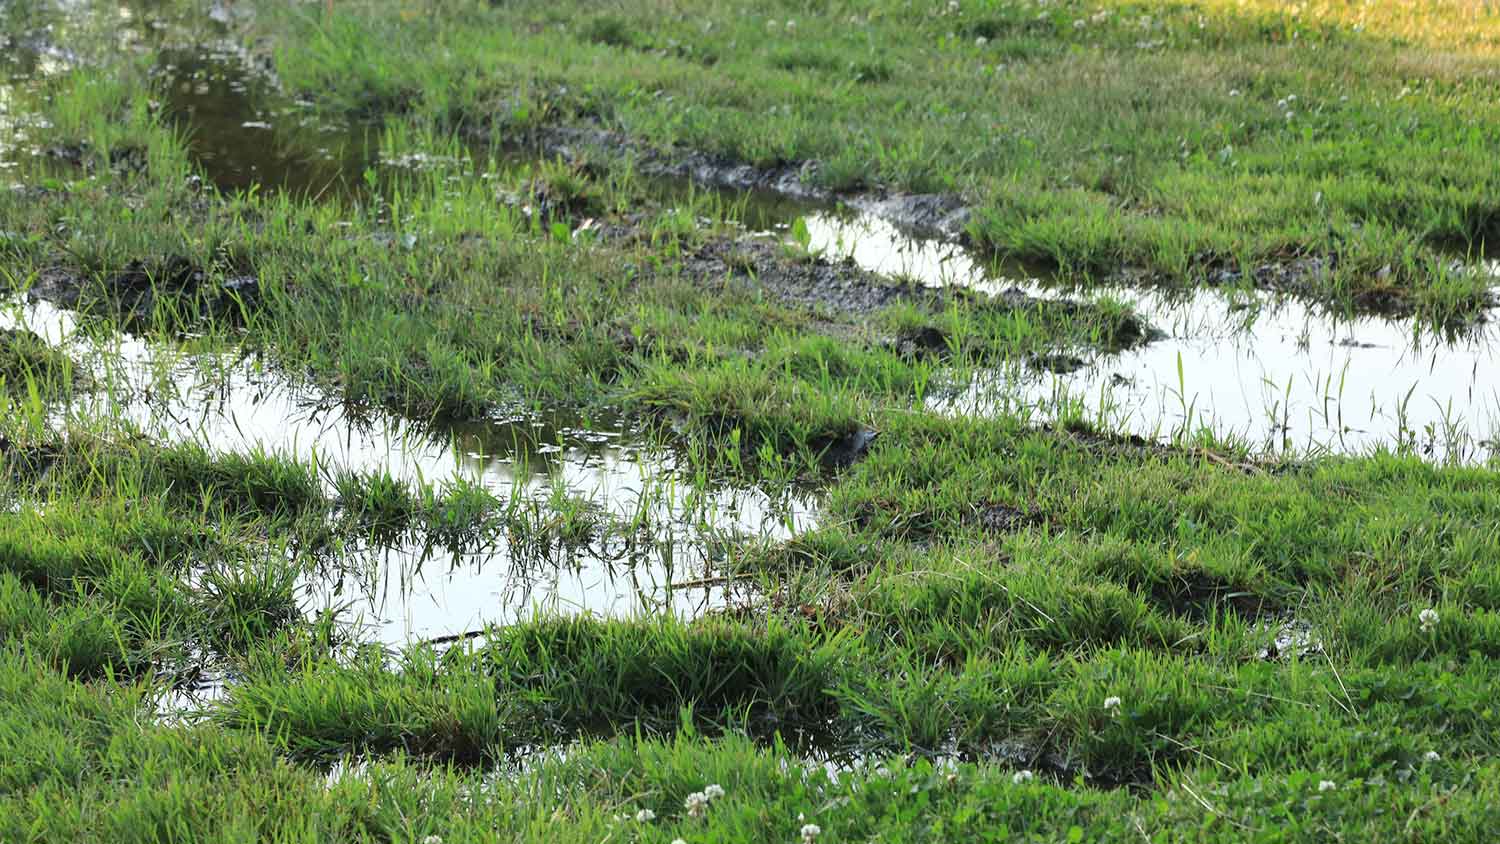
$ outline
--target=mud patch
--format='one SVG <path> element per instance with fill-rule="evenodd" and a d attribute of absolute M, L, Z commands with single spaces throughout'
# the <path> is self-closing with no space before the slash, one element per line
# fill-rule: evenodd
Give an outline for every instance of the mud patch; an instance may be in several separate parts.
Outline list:
<path fill-rule="evenodd" d="M 925 357 L 939 357 L 949 352 L 951 347 L 948 335 L 933 326 L 919 326 L 899 331 L 889 347 L 905 359 L 915 359 Z"/>
<path fill-rule="evenodd" d="M 1087 366 L 1088 362 L 1084 359 L 1076 355 L 1061 352 L 1036 354 L 1029 357 L 1028 362 L 1034 369 L 1057 374 L 1065 374 L 1079 370 Z"/>
<path fill-rule="evenodd" d="M 92 380 L 86 370 L 72 360 L 66 353 L 51 346 L 43 338 L 28 330 L 0 328 L 0 383 L 13 392 L 25 392 L 27 382 L 34 382 L 43 394 L 65 393 L 92 388 Z M 0 437 L 0 454 L 7 453 L 7 443 Z"/>
<path fill-rule="evenodd" d="M 1244 618 L 1261 618 L 1280 611 L 1280 605 L 1258 594 L 1253 590 L 1201 569 L 1184 569 L 1173 572 L 1165 579 L 1149 584 L 1147 591 L 1152 602 L 1172 612 L 1200 622 L 1217 613 L 1229 612 Z"/>
<path fill-rule="evenodd" d="M 940 311 L 955 302 L 1013 310 L 1045 308 L 1081 311 L 1087 306 L 1031 295 L 1015 287 L 988 293 L 953 287 L 936 287 L 914 282 L 894 280 L 863 267 L 852 257 L 833 260 L 819 256 L 797 254 L 784 244 L 764 237 L 714 238 L 687 257 L 686 268 L 690 275 L 711 284 L 726 278 L 789 307 L 838 314 L 845 317 L 867 317 L 893 305 L 907 304 L 929 311 Z M 941 335 L 924 333 L 935 328 L 904 332 L 893 340 L 914 350 L 936 351 L 947 346 Z M 1148 325 L 1129 325 L 1122 335 L 1133 341 L 1153 336 Z"/>
<path fill-rule="evenodd" d="M 859 428 L 846 436 L 836 439 L 820 447 L 820 460 L 826 468 L 839 469 L 848 467 L 864 457 L 878 436 L 878 432 L 868 428 Z"/>
<path fill-rule="evenodd" d="M 555 126 L 534 130 L 523 143 L 550 156 L 577 162 L 602 157 L 629 158 L 643 175 L 692 180 L 696 185 L 746 192 L 772 193 L 796 200 L 830 206 L 840 202 L 915 233 L 944 237 L 961 236 L 970 218 L 970 211 L 956 196 L 933 194 L 915 194 L 891 191 L 835 191 L 817 184 L 819 165 L 811 161 L 759 167 L 720 156 L 688 149 L 664 150 L 617 133 L 595 128 Z"/>
<path fill-rule="evenodd" d="M 1008 534 L 1047 524 L 1048 520 L 1043 512 L 1034 508 L 1024 509 L 1000 502 L 982 502 L 975 505 L 970 513 L 965 516 L 965 522 L 991 534 Z"/>
<path fill-rule="evenodd" d="M 189 322 L 208 318 L 236 320 L 247 309 L 259 305 L 259 280 L 253 273 L 218 270 L 209 273 L 185 257 L 173 255 L 161 259 L 133 260 L 119 270 L 94 279 L 58 268 L 43 271 L 27 294 L 32 302 L 42 301 L 87 315 L 111 318 L 128 330 L 148 326 L 157 315 L 170 315 L 176 320 Z"/>

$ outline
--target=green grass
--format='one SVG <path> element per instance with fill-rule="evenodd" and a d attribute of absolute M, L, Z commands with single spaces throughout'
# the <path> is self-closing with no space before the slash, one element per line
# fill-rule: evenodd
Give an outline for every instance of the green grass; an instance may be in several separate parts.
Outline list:
<path fill-rule="evenodd" d="M 686 147 L 760 165 L 816 161 L 818 181 L 841 190 L 875 185 L 958 194 L 976 209 L 971 238 L 999 254 L 1053 262 L 1076 280 L 1107 278 L 1127 266 L 1167 282 L 1194 283 L 1223 268 L 1234 274 L 1308 254 L 1330 258 L 1334 266 L 1295 282 L 1307 294 L 1346 305 L 1410 308 L 1441 318 L 1472 312 L 1485 297 L 1482 281 L 1447 269 L 1439 255 L 1478 249 L 1497 238 L 1496 186 L 1485 174 L 1497 147 L 1481 127 L 1494 120 L 1495 10 L 1484 3 L 1373 9 L 1328 3 L 1300 15 L 1271 2 L 1184 4 L 975 0 L 957 6 L 869 2 L 816 7 L 787 3 L 745 10 L 709 1 L 649 9 L 638 4 L 465 4 L 438 16 L 414 13 L 391 1 L 347 4 L 330 19 L 299 13 L 261 21 L 285 80 L 337 109 L 417 115 L 433 124 L 504 139 L 549 125 L 597 124 L 659 147 Z"/>
<path fill-rule="evenodd" d="M 955 191 L 978 210 L 970 236 L 988 247 L 1098 277 L 1125 263 L 1190 284 L 1207 265 L 1339 254 L 1339 271 L 1302 292 L 1351 305 L 1383 295 L 1438 322 L 1474 311 L 1473 280 L 1424 269 L 1494 231 L 1491 14 L 1482 6 L 1309 4 L 1295 17 L 1262 4 L 881 4 L 817 6 L 467 4 L 430 9 L 338 1 L 333 14 L 259 3 L 256 23 L 289 86 L 320 92 L 317 108 L 379 116 L 383 154 L 437 156 L 432 169 L 373 168 L 364 186 L 323 200 L 198 188 L 186 138 L 150 111 L 149 57 L 83 67 L 13 91 L 47 120 L 35 142 L 83 150 L 79 166 L 19 170 L 29 189 L 0 192 L 0 276 L 14 295 L 65 287 L 85 339 L 107 341 L 124 328 L 212 379 L 239 352 L 348 413 L 392 413 L 467 452 L 509 435 L 516 461 L 544 463 L 559 430 L 606 418 L 676 470 L 644 479 L 633 512 L 581 494 L 560 471 L 535 490 L 432 481 L 250 448 L 166 443 L 72 400 L 121 388 L 107 353 L 77 359 L 24 331 L 0 338 L 0 841 L 798 840 L 815 823 L 818 841 L 1163 841 L 1484 840 L 1497 819 L 1500 485 L 1491 467 L 1433 466 L 1404 451 L 1312 460 L 1272 459 L 1200 431 L 1149 444 L 1092 428 L 1075 414 L 944 418 L 924 402 L 982 369 L 1021 373 L 1049 356 L 1107 353 L 1141 340 L 1147 328 L 1118 303 L 1021 302 L 911 289 L 848 271 L 836 277 L 885 304 L 807 295 L 836 269 L 796 250 L 735 243 L 738 202 L 714 193 L 668 195 L 625 156 L 521 163 L 465 136 L 594 122 L 655 146 L 677 144 L 762 164 L 817 159 L 825 184 Z M 363 552 L 399 546 L 474 556 L 538 581 L 604 560 L 626 573 L 686 541 L 749 598 L 700 616 L 584 617 L 538 612 L 452 645 L 389 650 L 358 638 L 339 611 L 308 613 L 302 592 L 312 578 L 399 576 Z M 719 534 L 692 521 L 714 492 L 814 495 L 818 526 L 785 542 Z M 222 696 L 163 713 L 161 700 L 206 676 L 223 678 Z M 853 433 L 879 432 L 857 461 L 837 459 Z M 484 420 L 517 415 L 556 422 L 540 433 Z M 695 814 L 688 799 L 712 784 L 725 790 Z M 1293 120 L 1271 107 L 1297 92 Z"/>

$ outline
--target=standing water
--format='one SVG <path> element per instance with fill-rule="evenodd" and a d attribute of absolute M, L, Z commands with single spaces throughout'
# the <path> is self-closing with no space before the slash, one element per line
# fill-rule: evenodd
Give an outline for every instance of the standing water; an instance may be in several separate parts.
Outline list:
<path fill-rule="evenodd" d="M 263 451 L 322 467 L 328 494 L 337 494 L 331 477 L 338 471 L 388 474 L 397 480 L 440 488 L 459 481 L 480 485 L 504 500 L 542 509 L 559 489 L 615 523 L 642 524 L 650 539 L 639 543 L 612 530 L 565 554 L 531 558 L 502 543 L 467 551 L 437 547 L 418 535 L 400 543 L 350 547 L 323 569 L 304 577 L 301 589 L 308 613 L 335 608 L 367 637 L 392 645 L 457 636 L 541 612 L 622 616 L 665 612 L 687 618 L 733 601 L 735 583 L 717 570 L 716 554 L 726 541 L 784 539 L 813 525 L 814 504 L 795 494 L 774 498 L 757 489 L 692 482 L 672 451 L 652 447 L 618 420 L 601 426 L 525 412 L 436 434 L 415 422 L 376 411 L 357 412 L 248 362 L 173 355 L 172 350 L 123 335 L 103 345 L 79 330 L 71 314 L 40 302 L 5 313 L 0 328 L 25 328 L 106 373 L 107 391 L 81 394 L 56 412 L 59 427 L 70 417 L 119 419 L 159 442 L 196 442 L 217 453 Z"/>

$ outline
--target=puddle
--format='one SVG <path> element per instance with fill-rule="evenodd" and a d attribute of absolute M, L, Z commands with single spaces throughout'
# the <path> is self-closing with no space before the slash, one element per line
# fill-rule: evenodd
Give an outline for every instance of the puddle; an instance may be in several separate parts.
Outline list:
<path fill-rule="evenodd" d="M 374 165 L 378 126 L 321 119 L 313 111 L 311 102 L 283 95 L 268 71 L 257 72 L 246 54 L 227 48 L 162 50 L 154 72 L 161 84 L 165 117 L 186 131 L 189 149 L 206 177 L 220 190 L 229 193 L 252 190 L 285 192 L 298 197 L 348 196 L 363 190 L 363 173 Z"/>
<path fill-rule="evenodd" d="M 23 164 L 36 175 L 67 177 L 48 163 L 42 150 L 28 147 L 28 116 L 13 112 L 18 91 L 78 66 L 104 65 L 122 53 L 156 54 L 151 73 L 159 87 L 162 116 L 186 132 L 190 149 L 207 179 L 223 191 L 283 191 L 296 196 L 350 195 L 361 191 L 364 171 L 375 164 L 377 126 L 318 118 L 309 103 L 285 95 L 265 65 L 252 60 L 233 33 L 254 14 L 243 4 L 217 2 L 201 7 L 176 8 L 153 2 L 100 3 L 95 0 L 54 0 L 49 2 L 0 4 L 0 168 L 14 169 Z"/>
<path fill-rule="evenodd" d="M 1416 328 L 1414 321 L 1373 316 L 1337 318 L 1291 296 L 1263 291 L 1228 292 L 1204 287 L 1179 293 L 1120 287 L 1092 288 L 1080 296 L 1049 285 L 1021 266 L 988 264 L 954 241 L 913 235 L 865 210 L 822 207 L 778 196 L 724 194 L 722 205 L 742 208 L 745 228 L 788 239 L 800 218 L 808 248 L 830 260 L 850 260 L 864 270 L 936 287 L 961 286 L 994 296 L 1015 290 L 1037 298 L 1106 298 L 1132 306 L 1145 322 L 1167 333 L 1166 338 L 1115 354 L 1098 355 L 1079 370 L 1053 374 L 1023 367 L 980 373 L 971 383 L 932 398 L 928 405 L 937 412 L 964 414 L 1030 411 L 1046 422 L 1062 408 L 1084 414 L 1107 429 L 1158 439 L 1209 428 L 1222 438 L 1237 438 L 1260 450 L 1293 455 L 1358 454 L 1377 448 L 1408 449 L 1436 461 L 1486 462 L 1500 446 L 1500 382 L 1496 316 L 1450 340 Z M 1500 286 L 1500 258 L 1485 258 L 1472 266 Z M 683 200 L 690 190 L 678 180 L 666 183 L 666 201 Z"/>
<path fill-rule="evenodd" d="M 53 343 L 67 346 L 80 361 L 107 372 L 108 391 L 80 395 L 55 415 L 120 419 L 162 442 L 198 441 L 216 452 L 263 450 L 319 464 L 332 493 L 331 470 L 384 471 L 401 480 L 438 486 L 461 480 L 481 485 L 501 498 L 540 508 L 558 486 L 618 520 L 648 524 L 650 540 L 636 543 L 611 534 L 572 553 L 524 561 L 502 542 L 464 554 L 428 546 L 419 538 L 395 547 L 350 547 L 300 585 L 307 613 L 336 607 L 364 638 L 391 646 L 468 634 L 488 624 L 503 624 L 541 611 L 626 616 L 667 613 L 687 618 L 742 598 L 732 583 L 715 577 L 717 551 L 726 537 L 784 539 L 813 525 L 814 503 L 803 497 L 775 501 L 760 490 L 725 486 L 702 488 L 686 481 L 676 455 L 644 445 L 638 433 L 611 421 L 593 425 L 530 414 L 463 426 L 438 437 L 418 423 L 377 412 L 357 413 L 246 361 L 182 356 L 125 335 L 101 348 L 79 332 L 70 313 L 38 302 L 0 318 L 0 327 L 25 327 Z"/>
<path fill-rule="evenodd" d="M 1195 290 L 1184 301 L 1142 291 L 1110 290 L 1106 295 L 1132 304 L 1150 323 L 1168 332 L 1170 338 L 1092 361 L 1092 366 L 1067 374 L 986 373 L 956 395 L 934 399 L 933 408 L 949 413 L 982 413 L 1002 407 L 1048 409 L 1067 405 L 1109 429 L 1154 439 L 1211 429 L 1219 438 L 1235 438 L 1260 451 L 1293 455 L 1359 454 L 1380 448 L 1409 450 L 1440 462 L 1477 463 L 1491 459 L 1500 433 L 1500 382 L 1496 326 L 1490 322 L 1451 342 L 1418 333 L 1411 324 L 1375 317 L 1333 320 L 1292 299 L 1250 293 L 1236 302 L 1215 291 Z"/>
<path fill-rule="evenodd" d="M 1236 437 L 1262 450 L 1298 454 L 1360 454 L 1379 447 L 1410 449 L 1439 461 L 1482 462 L 1490 458 L 1500 434 L 1500 340 L 1495 318 L 1449 340 L 1418 329 L 1412 321 L 1379 317 L 1334 318 L 1290 296 L 1256 291 L 1231 293 L 1201 288 L 1178 294 L 1130 288 L 1093 288 L 1084 298 L 1107 298 L 1130 305 L 1149 324 L 1168 333 L 1167 338 L 1116 354 L 1099 355 L 1081 370 L 1060 374 L 1020 369 L 984 373 L 955 394 L 934 397 L 929 406 L 941 412 L 973 414 L 1027 408 L 1047 415 L 1058 407 L 1081 408 L 1109 429 L 1155 439 L 1210 427 L 1219 437 Z M 1057 290 L 1013 267 L 990 268 L 953 242 L 909 236 L 888 223 L 861 213 L 813 212 L 804 217 L 810 247 L 833 259 L 849 258 L 866 270 L 913 279 L 929 286 L 959 285 L 996 295 L 1013 288 L 1037 297 L 1059 297 Z M 1500 260 L 1488 259 L 1474 266 L 1500 286 Z"/>

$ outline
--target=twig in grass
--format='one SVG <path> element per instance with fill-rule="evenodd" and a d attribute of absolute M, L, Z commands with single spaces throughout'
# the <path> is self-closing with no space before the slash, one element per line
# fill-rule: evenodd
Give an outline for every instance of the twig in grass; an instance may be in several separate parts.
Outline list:
<path fill-rule="evenodd" d="M 1270 700 L 1287 703 L 1311 709 L 1316 707 L 1313 703 L 1269 694 L 1230 687 L 1210 684 L 1201 684 L 1200 688 L 1236 693 L 1243 693 L 1253 697 L 1258 697 Z"/>
<path fill-rule="evenodd" d="M 746 575 L 721 575 L 669 584 L 671 589 L 690 589 L 701 588 L 732 583 L 736 581 L 746 579 Z"/>
<path fill-rule="evenodd" d="M 1242 830 L 1253 832 L 1259 831 L 1257 829 L 1244 824 L 1224 814 L 1212 806 L 1184 781 L 1180 786 L 1203 807 L 1213 815 Z"/>
<path fill-rule="evenodd" d="M 486 629 L 479 629 L 456 634 L 444 635 L 421 641 L 421 645 L 435 645 L 448 644 L 473 639 L 485 635 Z"/>
<path fill-rule="evenodd" d="M 1354 711 L 1353 702 L 1338 670 L 1325 649 L 1323 654 L 1344 695 L 1347 705 L 1343 702 L 1334 697 L 1335 702 L 1349 714 L 1357 719 L 1359 718 L 1358 714 Z"/>
<path fill-rule="evenodd" d="M 1252 475 L 1262 475 L 1266 474 L 1264 469 L 1252 463 L 1246 462 L 1235 462 L 1207 448 L 1198 448 L 1190 452 L 1205 458 L 1210 461 L 1229 469 L 1236 470 Z"/>
<path fill-rule="evenodd" d="M 1226 763 L 1210 755 L 1196 747 L 1187 744 L 1173 737 L 1160 732 L 1152 730 L 1156 737 L 1172 743 L 1185 750 L 1190 751 L 1232 773 L 1236 772 L 1234 768 Z"/>
<path fill-rule="evenodd" d="M 1008 586 L 994 578 L 965 559 L 960 558 L 956 560 L 967 569 L 975 572 L 992 584 L 998 587 L 1008 595 L 1019 601 L 1052 624 L 1056 624 L 1056 620 L 1043 610 L 1023 596 L 1018 595 L 1010 590 Z"/>

